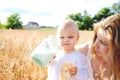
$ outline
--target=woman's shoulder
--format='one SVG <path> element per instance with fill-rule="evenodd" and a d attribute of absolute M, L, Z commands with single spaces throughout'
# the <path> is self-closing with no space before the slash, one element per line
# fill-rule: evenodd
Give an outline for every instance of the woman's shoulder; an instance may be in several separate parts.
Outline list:
<path fill-rule="evenodd" d="M 76 50 L 77 50 L 81 53 L 86 56 L 88 55 L 88 51 L 90 50 L 91 42 L 89 41 L 90 42 L 83 43 L 77 46 L 76 45 Z"/>

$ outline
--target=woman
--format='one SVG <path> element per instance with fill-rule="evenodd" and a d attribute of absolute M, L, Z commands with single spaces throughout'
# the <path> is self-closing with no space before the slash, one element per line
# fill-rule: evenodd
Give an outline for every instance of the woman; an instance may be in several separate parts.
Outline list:
<path fill-rule="evenodd" d="M 107 18 L 103 20 L 102 21 L 95 24 L 94 25 L 94 36 L 92 44 L 88 43 L 78 46 L 77 49 L 86 56 L 90 65 L 90 73 L 92 73 L 94 74 L 90 76 L 92 77 L 93 75 L 94 79 L 95 80 L 120 80 L 120 14 L 117 14 L 110 16 Z"/>

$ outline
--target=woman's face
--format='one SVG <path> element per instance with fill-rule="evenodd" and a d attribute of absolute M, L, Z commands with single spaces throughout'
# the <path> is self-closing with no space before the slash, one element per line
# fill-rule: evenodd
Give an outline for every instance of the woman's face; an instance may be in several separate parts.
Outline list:
<path fill-rule="evenodd" d="M 103 34 L 103 33 L 102 29 L 99 29 L 97 33 L 97 35 L 96 39 L 94 43 L 94 47 L 95 49 L 96 55 L 102 58 L 106 59 L 108 55 L 109 49 L 108 43 L 109 41 L 109 36 L 107 34 Z M 104 36 L 106 37 L 103 37 Z"/>

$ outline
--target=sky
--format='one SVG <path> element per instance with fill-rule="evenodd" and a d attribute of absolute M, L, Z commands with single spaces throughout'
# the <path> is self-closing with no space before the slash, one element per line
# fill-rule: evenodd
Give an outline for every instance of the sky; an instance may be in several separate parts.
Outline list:
<path fill-rule="evenodd" d="M 14 13 L 18 13 L 20 16 L 21 20 L 23 23 L 23 25 L 26 25 L 29 21 L 36 22 L 41 26 L 43 25 L 46 26 L 56 26 L 60 24 L 69 14 L 81 13 L 85 10 L 92 16 L 94 16 L 101 8 L 106 7 L 111 7 L 113 3 L 117 2 L 119 0 L 0 0 L 0 20 L 2 24 L 6 23 L 7 17 L 8 17 Z"/>

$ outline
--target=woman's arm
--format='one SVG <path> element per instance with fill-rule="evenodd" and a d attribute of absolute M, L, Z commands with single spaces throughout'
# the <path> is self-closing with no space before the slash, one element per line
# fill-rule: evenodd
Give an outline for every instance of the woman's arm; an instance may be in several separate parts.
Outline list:
<path fill-rule="evenodd" d="M 77 46 L 76 47 L 77 50 L 84 55 L 87 56 L 89 50 L 90 42 L 86 42 L 86 43 L 81 44 Z"/>

